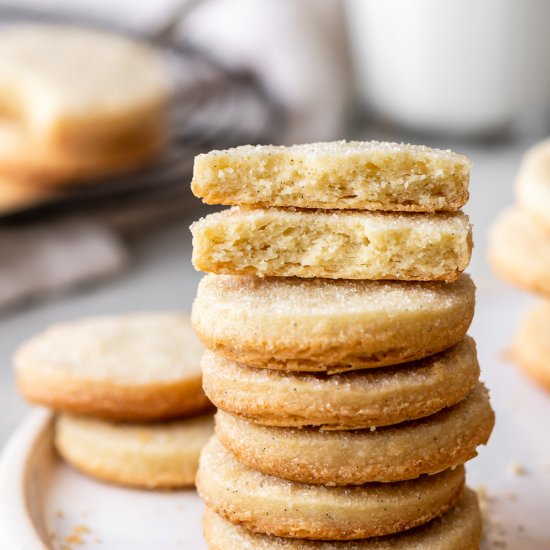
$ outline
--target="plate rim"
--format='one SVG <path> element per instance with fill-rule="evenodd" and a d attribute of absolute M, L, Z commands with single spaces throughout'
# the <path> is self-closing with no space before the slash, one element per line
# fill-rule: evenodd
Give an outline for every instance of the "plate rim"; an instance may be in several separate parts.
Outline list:
<path fill-rule="evenodd" d="M 45 438 L 51 438 L 54 414 L 49 410 L 37 408 L 29 413 L 18 426 L 6 444 L 0 456 L 0 485 L 2 493 L 0 500 L 0 548 L 27 550 L 50 550 L 37 531 L 29 510 L 27 484 L 31 470 L 35 461 L 35 452 Z"/>

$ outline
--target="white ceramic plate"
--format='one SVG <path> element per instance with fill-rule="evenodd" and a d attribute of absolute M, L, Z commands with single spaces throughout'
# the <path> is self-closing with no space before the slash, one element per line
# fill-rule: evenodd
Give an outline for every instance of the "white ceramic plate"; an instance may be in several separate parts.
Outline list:
<path fill-rule="evenodd" d="M 49 412 L 37 410 L 25 420 L 6 447 L 0 465 L 0 550 L 158 550 L 206 549 L 201 534 L 202 503 L 193 490 L 159 493 L 120 488 L 96 482 L 65 465 L 56 455 L 52 447 L 52 418 Z"/>
<path fill-rule="evenodd" d="M 158 550 L 186 549 L 204 550 L 200 521 L 202 505 L 194 492 L 157 493 L 124 489 L 95 482 L 64 465 L 52 451 L 50 414 L 41 410 L 33 413 L 12 437 L 0 463 L 0 550 Z M 526 298 L 497 284 L 492 280 L 478 281 L 478 309 L 471 333 L 477 340 L 483 376 L 491 390 L 492 401 L 497 414 L 497 424 L 490 443 L 468 467 L 468 483 L 475 488 L 483 485 L 486 492 L 487 524 L 484 550 L 503 548 L 510 550 L 548 550 L 550 546 L 550 396 L 524 378 L 516 368 L 504 360 L 505 347 L 516 327 L 519 314 L 526 304 Z"/>

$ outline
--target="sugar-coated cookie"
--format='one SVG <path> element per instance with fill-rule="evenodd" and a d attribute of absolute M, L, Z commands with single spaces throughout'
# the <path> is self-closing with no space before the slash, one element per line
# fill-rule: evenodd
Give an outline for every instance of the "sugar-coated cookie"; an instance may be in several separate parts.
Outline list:
<path fill-rule="evenodd" d="M 339 141 L 290 146 L 245 146 L 198 155 L 195 159 L 192 187 L 194 193 L 208 203 L 215 204 L 337 209 L 355 209 L 426 212 L 441 210 L 457 210 L 468 201 L 469 174 L 471 163 L 465 156 L 423 146 L 372 141 L 366 142 L 351 142 Z"/>
<path fill-rule="evenodd" d="M 550 227 L 546 227 L 535 218 L 527 212 L 518 208 L 512 208 L 501 213 L 491 228 L 488 254 L 491 264 L 498 273 L 510 282 L 528 290 L 538 292 L 550 297 Z"/>
<path fill-rule="evenodd" d="M 334 372 L 392 365 L 421 358 L 441 351 L 463 340 L 473 316 L 475 301 L 475 286 L 466 274 L 451 284 L 437 282 L 414 283 L 286 278 L 266 278 L 206 275 L 200 282 L 192 313 L 193 326 L 206 347 L 225 358 L 250 366 L 284 370 Z"/>
<path fill-rule="evenodd" d="M 327 432 L 309 428 L 292 428 L 268 427 L 219 411 L 216 416 L 216 433 L 222 444 L 233 453 L 240 462 L 263 473 L 298 482 L 328 485 L 359 485 L 371 482 L 391 482 L 417 478 L 423 474 L 432 474 L 463 464 L 477 455 L 476 448 L 487 443 L 494 424 L 494 414 L 491 408 L 487 392 L 480 383 L 471 395 L 461 402 L 426 418 L 374 430 L 335 431 Z"/>
<path fill-rule="evenodd" d="M 246 367 L 208 351 L 202 355 L 203 387 L 207 396 L 218 408 L 265 425 L 294 427 L 320 426 L 324 429 L 356 429 L 393 424 L 430 415 L 465 398 L 475 387 L 480 372 L 474 339 L 467 338 L 443 352 L 420 360 L 399 366 L 328 375 L 324 373 L 299 373 Z"/>
<path fill-rule="evenodd" d="M 3 108 L 0 137 L 0 170 L 24 177 L 30 175 L 53 181 L 84 177 L 134 167 L 151 159 L 165 143 L 167 130 L 165 116 L 168 91 L 168 75 L 159 55 L 149 46 L 116 34 L 72 26 L 44 24 L 21 24 L 2 30 L 0 37 L 0 99 Z"/>
<path fill-rule="evenodd" d="M 550 303 L 545 301 L 539 304 L 528 312 L 522 320 L 518 333 L 515 338 L 512 350 L 513 356 L 524 371 L 543 387 L 550 392 Z"/>
<path fill-rule="evenodd" d="M 60 454 L 65 460 L 76 468 L 95 478 L 117 484 L 153 489 L 165 489 L 192 486 L 197 469 L 200 452 L 213 433 L 212 415 L 203 416 L 163 423 L 136 424 L 118 423 L 71 415 L 62 414 L 56 418 L 55 431 L 55 445 Z"/>
<path fill-rule="evenodd" d="M 138 313 L 82 319 L 52 326 L 23 344 L 16 353 L 14 359 L 18 386 L 22 394 L 31 401 L 58 410 L 118 420 L 143 421 L 163 419 L 203 412 L 211 406 L 201 387 L 200 357 L 203 347 L 191 328 L 188 317 L 182 314 L 161 312 L 157 313 Z"/>
<path fill-rule="evenodd" d="M 515 189 L 518 202 L 522 208 L 531 213 L 538 221 L 546 226 L 550 232 L 550 138 L 539 143 L 530 149 L 523 158 L 519 172 L 516 181 Z"/>
<path fill-rule="evenodd" d="M 206 541 L 210 550 L 379 550 L 478 550 L 482 532 L 482 519 L 476 494 L 467 487 L 453 508 L 440 517 L 422 526 L 392 535 L 352 541 L 315 541 L 299 539 L 284 538 L 254 533 L 230 522 L 206 507 L 203 523 L 203 528 Z"/>
<path fill-rule="evenodd" d="M 352 540 L 390 534 L 424 524 L 446 512 L 456 502 L 464 486 L 464 470 L 462 466 L 431 476 L 423 476 L 415 480 L 395 483 L 379 483 L 348 487 L 329 487 L 291 482 L 263 474 L 238 462 L 228 450 L 214 436 L 203 450 L 197 475 L 197 488 L 206 505 L 225 518 L 253 531 L 284 537 L 329 540 Z"/>
<path fill-rule="evenodd" d="M 336 212 L 271 208 L 263 209 L 232 208 L 222 212 L 211 214 L 192 224 L 193 244 L 193 264 L 197 270 L 219 274 L 273 276 L 319 277 L 334 279 L 455 280 L 469 264 L 472 248 L 471 227 L 467 216 L 462 213 L 414 214 L 344 211 Z"/>

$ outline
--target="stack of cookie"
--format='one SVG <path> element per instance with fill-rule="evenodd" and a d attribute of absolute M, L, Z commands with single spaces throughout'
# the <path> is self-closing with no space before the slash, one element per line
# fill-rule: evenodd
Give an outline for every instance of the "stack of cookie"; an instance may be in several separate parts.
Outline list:
<path fill-rule="evenodd" d="M 338 548 L 477 548 L 482 530 L 476 497 L 464 485 L 464 463 L 476 455 L 476 447 L 487 442 L 495 420 L 485 388 L 478 381 L 479 372 L 475 344 L 466 334 L 474 312 L 475 288 L 469 277 L 461 274 L 468 264 L 472 248 L 469 220 L 459 209 L 467 201 L 470 162 L 463 156 L 425 147 L 373 142 L 337 142 L 289 147 L 247 146 L 196 157 L 192 191 L 206 201 L 234 205 L 230 210 L 208 216 L 192 225 L 195 267 L 209 273 L 201 282 L 192 312 L 193 326 L 207 348 L 202 360 L 204 389 L 218 408 L 215 436 L 202 452 L 196 485 L 207 506 L 204 526 L 209 548 L 334 548 L 332 541 L 352 541 Z"/>
<path fill-rule="evenodd" d="M 516 182 L 516 196 L 518 205 L 503 212 L 493 225 L 490 236 L 489 258 L 496 271 L 503 277 L 517 286 L 538 293 L 544 300 L 528 312 L 521 324 L 520 329 L 513 345 L 513 356 L 525 372 L 543 387 L 550 391 L 550 363 L 547 358 L 550 352 L 550 146 L 550 140 L 545 140 L 528 151 L 522 162 Z"/>
<path fill-rule="evenodd" d="M 60 454 L 71 464 L 90 475 L 109 482 L 144 488 L 173 488 L 193 485 L 200 451 L 213 432 L 212 414 L 204 414 L 212 407 L 202 391 L 199 361 L 203 348 L 193 332 L 187 317 L 177 313 L 149 313 L 90 318 L 52 326 L 23 344 L 14 356 L 18 386 L 23 395 L 32 402 L 49 407 L 59 412 L 55 422 L 55 444 Z"/>
<path fill-rule="evenodd" d="M 93 178 L 137 168 L 157 157 L 167 142 L 167 124 L 166 115 L 169 87 L 167 71 L 159 55 L 149 46 L 116 34 L 71 26 L 44 24 L 22 24 L 4 28 L 0 33 L 0 119 L 1 137 L 0 160 L 0 213 L 42 201 L 58 193 L 61 187 Z"/>

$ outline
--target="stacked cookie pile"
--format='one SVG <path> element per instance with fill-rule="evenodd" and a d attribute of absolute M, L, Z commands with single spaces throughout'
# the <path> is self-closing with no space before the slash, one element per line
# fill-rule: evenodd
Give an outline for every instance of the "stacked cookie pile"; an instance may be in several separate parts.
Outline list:
<path fill-rule="evenodd" d="M 106 481 L 143 488 L 173 488 L 193 485 L 200 451 L 213 432 L 212 415 L 207 413 L 211 405 L 202 391 L 199 359 L 203 349 L 191 328 L 188 317 L 174 313 L 146 313 L 89 318 L 52 326 L 23 344 L 14 357 L 19 390 L 29 401 L 51 408 L 59 413 L 55 420 L 55 447 L 66 461 L 87 474 Z"/>
<path fill-rule="evenodd" d="M 47 200 L 74 183 L 138 168 L 156 158 L 166 145 L 168 130 L 166 116 L 169 88 L 167 71 L 157 52 L 149 46 L 113 33 L 65 25 L 39 24 L 18 24 L 3 27 L 0 33 L 0 92 L 2 143 L 0 150 L 0 214 Z"/>
<path fill-rule="evenodd" d="M 203 450 L 196 483 L 207 506 L 204 527 L 209 548 L 334 548 L 332 541 L 351 541 L 337 548 L 478 548 L 481 529 L 477 498 L 464 485 L 464 463 L 476 455 L 476 447 L 487 442 L 495 420 L 484 387 L 478 382 L 479 370 L 474 342 L 466 336 L 474 311 L 475 288 L 469 277 L 463 274 L 471 255 L 471 230 L 467 217 L 458 210 L 468 199 L 469 161 L 463 156 L 426 147 L 373 142 L 336 142 L 289 147 L 249 146 L 201 155 L 195 161 L 193 192 L 207 202 L 234 205 L 231 209 L 205 217 L 192 226 L 194 266 L 209 273 L 200 283 L 192 314 L 192 325 L 207 348 L 202 360 L 204 391 L 219 408 L 216 418 L 216 435 Z"/>
<path fill-rule="evenodd" d="M 517 205 L 501 213 L 492 228 L 490 236 L 489 258 L 496 272 L 516 286 L 538 293 L 544 299 L 526 314 L 513 345 L 513 356 L 525 372 L 543 387 L 550 391 L 550 364 L 548 360 L 550 350 L 550 139 L 539 143 L 527 152 L 520 167 L 515 186 Z"/>

